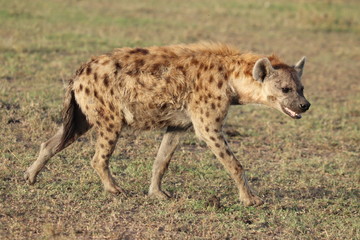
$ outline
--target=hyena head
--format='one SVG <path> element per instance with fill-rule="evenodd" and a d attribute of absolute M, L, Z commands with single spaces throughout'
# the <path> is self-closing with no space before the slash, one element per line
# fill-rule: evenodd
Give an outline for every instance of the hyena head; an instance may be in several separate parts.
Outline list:
<path fill-rule="evenodd" d="M 262 93 L 265 100 L 263 103 L 284 113 L 292 118 L 297 119 L 301 119 L 301 114 L 308 110 L 310 108 L 310 104 L 304 96 L 303 92 L 304 88 L 301 82 L 301 78 L 305 62 L 305 56 L 294 66 L 289 66 L 282 64 L 272 66 L 268 58 L 259 59 L 255 64 L 253 70 L 253 78 L 261 83 L 262 87 Z"/>

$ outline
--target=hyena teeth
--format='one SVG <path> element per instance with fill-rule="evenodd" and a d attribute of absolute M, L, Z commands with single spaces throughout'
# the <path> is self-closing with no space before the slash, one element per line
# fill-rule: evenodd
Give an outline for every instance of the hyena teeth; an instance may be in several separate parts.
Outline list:
<path fill-rule="evenodd" d="M 283 108 L 286 110 L 286 111 L 291 117 L 300 119 L 302 117 L 301 114 L 298 114 L 290 109 L 286 107 Z"/>

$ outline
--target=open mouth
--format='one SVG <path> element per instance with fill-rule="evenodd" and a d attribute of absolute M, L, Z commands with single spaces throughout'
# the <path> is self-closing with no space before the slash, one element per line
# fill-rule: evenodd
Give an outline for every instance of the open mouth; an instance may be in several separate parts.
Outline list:
<path fill-rule="evenodd" d="M 300 119 L 302 117 L 301 114 L 299 114 L 286 107 L 282 106 L 283 112 L 290 116 L 291 117 L 295 119 Z"/>

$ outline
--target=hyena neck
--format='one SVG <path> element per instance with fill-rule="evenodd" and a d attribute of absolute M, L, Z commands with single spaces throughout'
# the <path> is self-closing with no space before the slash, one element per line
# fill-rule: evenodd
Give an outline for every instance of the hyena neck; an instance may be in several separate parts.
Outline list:
<path fill-rule="evenodd" d="M 227 69 L 229 78 L 228 83 L 232 101 L 232 104 L 262 104 L 266 103 L 266 98 L 263 92 L 262 84 L 254 79 L 252 75 L 252 71 L 256 61 L 266 56 L 249 53 L 245 53 L 235 56 L 229 57 L 226 62 Z"/>

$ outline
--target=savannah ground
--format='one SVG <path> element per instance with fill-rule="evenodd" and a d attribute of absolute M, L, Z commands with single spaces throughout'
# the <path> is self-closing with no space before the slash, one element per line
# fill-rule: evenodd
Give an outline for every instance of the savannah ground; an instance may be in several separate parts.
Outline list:
<path fill-rule="evenodd" d="M 40 1 L 0 0 L 0 239 L 360 239 L 360 40 L 360 1 L 349 1 L 274 1 L 164 1 Z M 200 40 L 217 41 L 233 44 L 241 49 L 267 54 L 276 53 L 289 63 L 294 63 L 304 55 L 308 57 L 303 78 L 305 94 L 312 104 L 311 109 L 297 122 L 276 111 L 258 106 L 239 106 L 231 107 L 224 130 L 236 155 L 248 171 L 248 177 L 251 184 L 265 201 L 264 206 L 247 208 L 239 203 L 235 184 L 205 145 L 197 140 L 192 132 L 187 133 L 174 156 L 164 180 L 163 187 L 174 196 L 170 201 L 150 200 L 146 195 L 150 180 L 152 164 L 163 132 L 143 132 L 121 138 L 111 159 L 111 169 L 119 184 L 129 191 L 128 198 L 105 193 L 98 177 L 89 164 L 94 152 L 94 132 L 90 132 L 76 143 L 53 158 L 39 176 L 37 184 L 30 186 L 23 181 L 23 172 L 36 158 L 40 144 L 54 134 L 61 121 L 62 100 L 64 95 L 63 82 L 71 76 L 80 64 L 95 55 L 111 51 L 114 47 L 131 46 L 145 46 L 195 42 Z"/>

